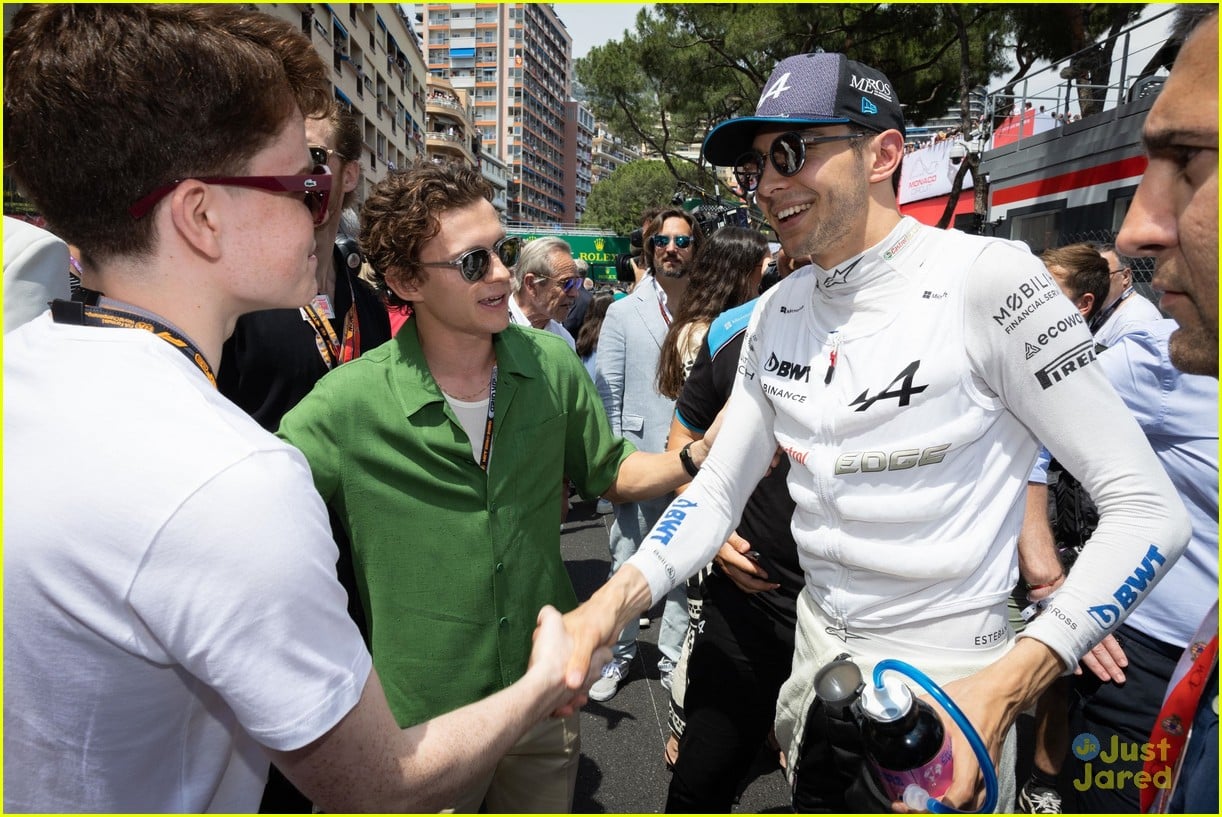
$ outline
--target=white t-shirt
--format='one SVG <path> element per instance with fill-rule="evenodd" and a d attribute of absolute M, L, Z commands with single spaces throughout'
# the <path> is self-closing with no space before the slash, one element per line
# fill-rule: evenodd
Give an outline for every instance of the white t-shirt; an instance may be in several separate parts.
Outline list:
<path fill-rule="evenodd" d="M 665 512 L 630 562 L 648 579 L 655 601 L 706 562 L 726 538 L 778 444 L 790 456 L 789 490 L 797 505 L 792 526 L 810 597 L 846 635 L 954 619 L 956 626 L 938 628 L 939 647 L 968 651 L 993 644 L 993 609 L 1003 603 L 1018 579 L 1016 541 L 1024 507 L 1023 495 L 1039 439 L 1080 478 L 1100 507 L 1102 522 L 1053 606 L 1024 631 L 1057 651 L 1068 668 L 1124 616 L 1184 550 L 1189 531 L 1185 510 L 1144 436 L 1103 376 L 1084 322 L 1035 257 L 1018 245 L 929 228 L 905 217 L 879 245 L 829 271 L 810 265 L 780 282 L 753 312 L 735 387 L 711 455 L 689 489 Z"/>
<path fill-rule="evenodd" d="M 4 804 L 7 811 L 246 812 L 257 810 L 269 763 L 259 744 L 279 750 L 298 749 L 326 733 L 356 704 L 371 670 L 370 656 L 346 611 L 346 596 L 334 573 L 338 554 L 304 457 L 268 433 L 215 390 L 197 368 L 170 344 L 143 330 L 55 325 L 48 312 L 5 338 L 4 645 Z"/>

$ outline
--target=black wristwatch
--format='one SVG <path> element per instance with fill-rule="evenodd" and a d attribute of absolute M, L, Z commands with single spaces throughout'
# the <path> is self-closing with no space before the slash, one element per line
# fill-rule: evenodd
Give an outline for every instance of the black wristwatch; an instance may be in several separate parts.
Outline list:
<path fill-rule="evenodd" d="M 691 441 L 682 448 L 679 453 L 679 457 L 682 465 L 687 474 L 692 477 L 696 477 L 699 471 L 699 467 L 693 461 L 689 450 L 695 441 Z"/>

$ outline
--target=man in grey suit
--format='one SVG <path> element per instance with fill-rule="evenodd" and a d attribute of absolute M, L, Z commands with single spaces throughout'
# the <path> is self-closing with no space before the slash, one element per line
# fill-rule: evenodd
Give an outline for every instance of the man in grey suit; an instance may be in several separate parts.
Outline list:
<path fill-rule="evenodd" d="M 680 209 L 666 209 L 654 217 L 645 230 L 644 246 L 651 268 L 629 296 L 609 306 L 599 338 L 595 381 L 614 432 L 635 444 L 641 451 L 664 452 L 675 403 L 657 392 L 655 382 L 661 347 L 672 315 L 677 311 L 687 289 L 687 269 L 702 240 L 702 232 L 694 217 Z M 609 542 L 612 574 L 632 556 L 673 497 L 667 496 L 650 501 L 617 505 Z M 659 640 L 662 657 L 658 664 L 664 685 L 669 687 L 669 675 L 678 659 L 687 623 L 685 588 L 679 587 L 667 597 Z M 621 633 L 610 660 L 589 694 L 593 701 L 611 700 L 628 674 L 630 663 L 635 656 L 639 624 L 629 624 Z"/>

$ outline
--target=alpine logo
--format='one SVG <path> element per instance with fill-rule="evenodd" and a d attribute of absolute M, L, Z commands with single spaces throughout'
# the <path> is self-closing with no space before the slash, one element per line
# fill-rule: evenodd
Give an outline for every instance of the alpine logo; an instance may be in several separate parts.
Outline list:
<path fill-rule="evenodd" d="M 1035 372 L 1035 377 L 1044 391 L 1095 360 L 1094 344 L 1093 340 L 1087 340 L 1075 346 L 1055 359 L 1045 367 Z"/>
<path fill-rule="evenodd" d="M 765 100 L 772 99 L 779 99 L 781 95 L 784 91 L 789 90 L 789 81 L 791 74 L 789 71 L 780 76 L 777 80 L 760 98 L 758 107 L 762 106 Z"/>
<path fill-rule="evenodd" d="M 1113 592 L 1112 596 L 1120 606 L 1109 604 L 1093 606 L 1088 609 L 1089 614 L 1103 627 L 1110 627 L 1119 619 L 1122 609 L 1127 611 L 1137 600 L 1137 594 L 1145 590 L 1154 579 L 1156 573 L 1155 564 L 1166 565 L 1166 561 L 1156 545 L 1151 544 L 1145 556 L 1130 576 Z"/>
<path fill-rule="evenodd" d="M 775 355 L 770 353 L 769 357 L 764 367 L 764 371 L 775 374 L 779 378 L 809 382 L 809 374 L 811 367 L 807 365 L 801 365 L 778 359 Z"/>
<path fill-rule="evenodd" d="M 898 406 L 905 407 L 910 404 L 912 396 L 927 390 L 928 385 L 913 386 L 913 379 L 920 364 L 920 360 L 914 360 L 892 379 L 886 388 L 872 397 L 868 397 L 868 389 L 864 391 L 854 400 L 850 402 L 849 406 L 858 406 L 856 412 L 863 412 L 869 409 L 875 402 L 885 399 L 897 399 Z M 892 390 L 896 383 L 900 384 L 898 389 Z"/>
<path fill-rule="evenodd" d="M 846 283 L 849 275 L 852 271 L 860 262 L 862 258 L 858 258 L 850 264 L 841 269 L 834 270 L 831 275 L 822 281 L 822 286 L 828 288 L 840 284 Z"/>
<path fill-rule="evenodd" d="M 1040 347 L 1034 345 L 1029 342 L 1025 342 L 1025 359 L 1030 360 L 1041 351 Z"/>

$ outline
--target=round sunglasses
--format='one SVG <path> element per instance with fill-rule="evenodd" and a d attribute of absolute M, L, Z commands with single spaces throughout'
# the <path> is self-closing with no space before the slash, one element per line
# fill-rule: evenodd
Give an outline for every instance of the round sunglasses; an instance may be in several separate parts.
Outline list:
<path fill-rule="evenodd" d="M 686 235 L 670 236 L 659 234 L 651 237 L 651 242 L 654 247 L 660 249 L 668 247 L 672 240 L 678 249 L 686 249 L 692 244 L 693 238 L 691 235 Z"/>
<path fill-rule="evenodd" d="M 769 148 L 768 157 L 779 174 L 785 177 L 790 177 L 800 172 L 805 162 L 807 146 L 857 139 L 865 136 L 865 132 L 857 132 L 828 136 L 805 137 L 799 132 L 785 132 L 776 137 Z M 736 161 L 733 168 L 733 173 L 740 189 L 745 193 L 756 191 L 763 171 L 765 159 L 759 151 L 752 150 L 744 153 Z"/>
<path fill-rule="evenodd" d="M 488 272 L 491 267 L 491 258 L 493 252 L 507 268 L 516 264 L 521 246 L 521 238 L 517 236 L 506 236 L 495 243 L 492 248 L 477 248 L 466 251 L 451 261 L 417 262 L 419 266 L 427 267 L 448 266 L 457 268 L 464 279 L 473 283 L 482 279 Z"/>
<path fill-rule="evenodd" d="M 282 176 L 189 177 L 178 179 L 155 189 L 134 203 L 128 210 L 133 219 L 139 220 L 150 212 L 158 202 L 185 181 L 192 180 L 212 185 L 243 187 L 278 193 L 297 193 L 303 195 L 303 202 L 310 212 L 315 226 L 319 226 L 326 220 L 333 179 L 329 169 L 325 164 L 315 165 L 311 174 Z"/>

